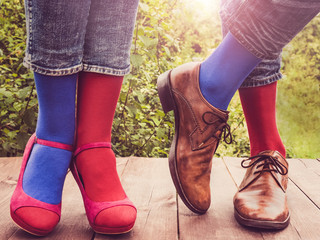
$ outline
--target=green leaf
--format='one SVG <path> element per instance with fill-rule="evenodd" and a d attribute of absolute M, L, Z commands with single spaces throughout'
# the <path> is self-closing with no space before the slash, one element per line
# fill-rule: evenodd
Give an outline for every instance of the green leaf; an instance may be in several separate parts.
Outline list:
<path fill-rule="evenodd" d="M 31 109 L 28 109 L 24 112 L 23 117 L 23 121 L 30 127 L 35 127 L 36 121 L 36 113 L 35 111 Z"/>
<path fill-rule="evenodd" d="M 28 136 L 30 135 L 24 132 L 20 132 L 17 136 L 17 142 L 18 146 L 22 149 L 24 148 L 30 136 Z"/>
<path fill-rule="evenodd" d="M 137 68 L 142 65 L 143 61 L 143 59 L 141 55 L 133 54 L 131 56 L 131 64 L 135 67 Z"/>
<path fill-rule="evenodd" d="M 164 49 L 167 56 L 171 57 L 171 54 L 169 49 L 165 46 L 163 46 Z"/>

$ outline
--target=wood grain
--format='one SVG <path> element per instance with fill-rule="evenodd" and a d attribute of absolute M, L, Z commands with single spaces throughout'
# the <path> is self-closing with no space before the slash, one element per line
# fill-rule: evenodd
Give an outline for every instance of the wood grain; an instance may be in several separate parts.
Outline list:
<path fill-rule="evenodd" d="M 313 159 L 289 159 L 289 173 L 288 202 L 291 212 L 291 221 L 288 227 L 282 231 L 264 231 L 245 228 L 241 226 L 234 220 L 232 199 L 241 181 L 245 171 L 240 165 L 241 159 L 229 157 L 213 159 L 213 165 L 211 181 L 212 197 L 212 204 L 208 212 L 201 216 L 193 213 L 178 199 L 169 172 L 167 159 L 130 157 L 117 159 L 118 172 L 125 190 L 130 199 L 134 202 L 138 210 L 138 217 L 134 229 L 129 233 L 117 236 L 103 235 L 94 233 L 88 224 L 80 192 L 71 174 L 67 175 L 63 194 L 62 215 L 61 221 L 55 230 L 50 234 L 40 239 L 75 239 L 98 240 L 103 239 L 158 240 L 170 240 L 180 239 L 185 240 L 228 239 L 243 239 L 247 240 L 254 239 L 297 239 L 316 240 L 320 239 L 320 212 L 319 208 L 320 202 L 320 161 Z M 18 178 L 21 161 L 21 157 L 16 158 L 0 158 L 0 240 L 8 239 L 12 240 L 23 239 L 39 239 L 19 229 L 10 218 L 9 207 L 10 199 Z"/>
<path fill-rule="evenodd" d="M 167 159 L 155 158 L 142 158 L 130 157 L 127 165 L 121 177 L 123 186 L 127 194 L 137 207 L 138 213 L 136 223 L 132 231 L 126 234 L 118 236 L 105 236 L 98 234 L 96 235 L 95 239 L 137 239 L 142 240 L 157 239 L 161 240 L 176 239 L 177 233 L 177 220 L 176 197 L 176 193 L 169 174 Z"/>
<path fill-rule="evenodd" d="M 181 200 L 179 202 L 179 222 L 180 238 L 186 240 L 200 239 L 204 240 L 215 239 L 227 240 L 232 239 L 248 239 L 246 240 L 255 239 L 262 239 L 262 238 L 259 232 L 250 232 L 238 225 L 233 216 L 233 206 L 232 202 L 233 196 L 237 189 L 221 158 L 214 158 L 211 177 L 211 191 L 212 201 L 211 206 L 206 214 L 202 215 L 195 214 L 185 207 Z"/>

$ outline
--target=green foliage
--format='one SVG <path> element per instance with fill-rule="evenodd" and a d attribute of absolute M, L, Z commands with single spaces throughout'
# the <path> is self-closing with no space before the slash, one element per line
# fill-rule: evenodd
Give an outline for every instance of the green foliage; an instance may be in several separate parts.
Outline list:
<path fill-rule="evenodd" d="M 144 0 L 140 4 L 133 42 L 131 59 L 132 67 L 132 73 L 125 78 L 114 122 L 113 133 L 113 145 L 116 153 L 122 156 L 135 155 L 135 156 L 164 157 L 168 155 L 172 138 L 174 134 L 174 121 L 173 112 L 166 115 L 162 111 L 156 89 L 157 78 L 161 73 L 187 62 L 203 60 L 219 43 L 221 39 L 220 26 L 217 14 L 213 17 L 211 12 L 204 16 L 203 11 L 195 12 L 192 3 L 188 4 L 178 1 L 158 0 L 160 1 Z M 234 129 L 233 134 L 234 140 L 233 144 L 226 146 L 223 142 L 216 155 L 231 155 L 235 156 L 248 155 L 248 139 L 245 133 L 244 122 L 240 104 L 238 99 L 230 108 L 232 112 L 229 122 Z"/>
<path fill-rule="evenodd" d="M 21 66 L 24 53 L 26 35 L 24 23 L 23 1 L 15 0 L 1 2 L 0 23 L 0 105 L 1 116 L 0 123 L 0 156 L 13 156 L 22 154 L 26 141 L 35 128 L 37 103 L 35 95 L 34 86 L 31 73 Z"/>
<path fill-rule="evenodd" d="M 199 1 L 153 0 L 140 0 L 139 8 L 132 46 L 131 64 L 132 68 L 131 74 L 125 77 L 114 119 L 112 142 L 117 155 L 124 156 L 134 155 L 138 156 L 161 157 L 167 156 L 174 133 L 174 118 L 172 113 L 164 114 L 161 108 L 157 94 L 156 85 L 157 78 L 161 73 L 187 62 L 194 61 L 201 61 L 213 51 L 221 41 L 220 24 L 218 13 L 218 9 L 206 9 L 198 5 Z M 37 115 L 37 106 L 36 93 L 31 73 L 22 66 L 26 39 L 25 24 L 22 0 L 4 0 L 1 4 L 0 15 L 0 109 L 1 113 L 0 126 L 0 156 L 13 156 L 22 154 L 24 146 L 29 136 L 34 132 Z M 280 131 L 289 146 L 289 153 L 293 156 L 305 157 L 309 156 L 314 158 L 319 151 L 311 155 L 304 150 L 306 145 L 302 145 L 302 141 L 307 142 L 308 136 L 316 136 L 307 143 L 316 150 L 319 140 L 315 133 L 319 132 L 319 127 L 312 127 L 319 122 L 319 33 L 319 16 L 286 50 L 284 58 L 284 71 L 286 75 L 286 81 L 281 81 L 279 92 Z M 249 143 L 244 119 L 238 95 L 236 95 L 229 107 L 230 113 L 229 123 L 231 127 L 234 141 L 230 146 L 222 142 L 217 152 L 217 156 L 240 156 L 249 155 Z M 296 142 L 290 140 L 295 138 L 288 126 L 299 134 L 303 140 L 297 143 L 303 148 L 296 148 Z M 301 108 L 306 114 L 301 114 Z M 306 115 L 307 121 L 302 115 Z"/>
<path fill-rule="evenodd" d="M 165 156 L 168 151 L 168 143 L 172 136 L 172 116 L 165 116 L 160 107 L 156 89 L 156 80 L 158 75 L 165 70 L 173 67 L 181 62 L 180 58 L 174 58 L 173 51 L 179 48 L 179 43 L 170 35 L 171 25 L 169 15 L 170 4 L 166 1 L 156 3 L 153 1 L 141 1 L 138 13 L 132 48 L 131 62 L 132 66 L 132 71 L 130 75 L 126 76 L 118 104 L 118 109 L 115 115 L 113 130 L 113 144 L 115 152 L 119 155 L 124 156 L 132 155 L 141 156 Z"/>
<path fill-rule="evenodd" d="M 320 157 L 320 104 L 320 32 L 319 28 L 320 24 L 320 18 L 316 17 L 301 33 L 297 35 L 293 41 L 283 50 L 283 66 L 284 80 L 279 82 L 278 105 L 278 116 L 279 128 L 281 135 L 290 155 L 294 157 L 312 158 L 312 159 Z"/>

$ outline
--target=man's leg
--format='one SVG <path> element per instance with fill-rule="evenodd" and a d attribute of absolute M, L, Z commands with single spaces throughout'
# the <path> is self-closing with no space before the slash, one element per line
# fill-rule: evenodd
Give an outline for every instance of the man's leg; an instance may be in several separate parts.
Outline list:
<path fill-rule="evenodd" d="M 194 63 L 185 64 L 160 76 L 158 80 L 158 88 L 160 100 L 165 112 L 174 110 L 176 131 L 172 146 L 170 150 L 169 159 L 171 174 L 178 192 L 185 204 L 194 212 L 203 213 L 207 210 L 210 204 L 210 183 L 211 160 L 221 137 L 227 141 L 229 127 L 226 123 L 229 114 L 220 107 L 229 103 L 225 100 L 221 106 L 211 100 L 210 93 L 205 93 L 206 87 L 201 87 L 205 81 L 201 80 L 201 71 L 208 72 L 204 69 L 217 64 L 218 74 L 220 76 L 219 70 L 224 68 L 222 59 L 228 59 L 233 52 L 228 42 L 234 43 L 227 36 L 220 45 L 224 50 L 219 58 L 212 57 L 213 62 L 205 66 Z M 239 10 L 233 17 L 228 20 L 229 26 L 233 26 L 230 36 L 244 47 L 248 52 L 240 50 L 246 60 L 247 54 L 252 54 L 259 58 L 273 59 L 278 57 L 282 48 L 318 13 L 314 8 L 302 9 L 300 7 L 294 8 L 289 11 L 278 11 L 288 9 L 273 6 L 270 1 L 247 1 L 239 7 Z M 283 173 L 283 182 L 287 178 L 286 161 L 268 152 L 266 157 L 259 161 L 265 160 L 264 165 L 270 169 L 274 165 L 280 162 L 279 173 L 281 178 Z M 242 77 L 225 80 L 232 83 L 225 88 L 220 88 L 220 91 L 231 92 L 231 88 L 238 85 L 248 76 L 249 71 L 240 71 L 251 68 L 247 66 L 237 70 L 238 61 L 236 65 L 227 67 L 231 72 L 235 69 Z M 209 74 L 204 77 L 212 84 L 216 84 L 215 72 L 208 70 Z M 242 25 L 238 24 L 248 20 L 243 18 L 248 17 L 244 9 L 252 12 L 252 21 Z M 277 29 L 267 21 L 276 22 L 272 17 L 276 13 L 276 20 L 281 20 Z M 259 61 L 248 61 L 249 66 L 253 69 Z M 251 31 L 256 26 L 260 27 L 259 31 Z M 269 31 L 271 32 L 265 41 L 265 34 Z M 236 50 L 234 57 L 241 58 Z M 245 29 L 251 34 L 249 39 L 246 34 Z M 233 27 L 234 22 L 238 21 L 237 28 Z M 300 20 L 296 26 L 297 18 Z M 286 190 L 286 185 L 281 187 Z M 265 26 L 269 26 L 266 32 Z M 214 59 L 220 59 L 216 63 Z M 230 76 L 227 72 L 225 76 Z M 255 166 L 262 167 L 261 164 Z"/>
<path fill-rule="evenodd" d="M 285 159 L 285 148 L 279 135 L 276 123 L 276 81 L 281 75 L 276 70 L 281 68 L 279 58 L 274 60 L 263 60 L 244 82 L 239 91 L 242 105 L 246 119 L 249 133 L 251 152 L 251 158 L 242 162 L 242 167 L 249 168 L 234 198 L 235 216 L 239 223 L 246 226 L 275 229 L 285 228 L 289 222 L 289 213 L 285 193 L 287 186 L 288 163 Z M 313 9 L 306 9 L 301 6 L 290 5 L 284 6 L 285 2 L 264 2 L 246 3 L 239 6 L 238 10 L 234 12 L 222 11 L 226 28 L 230 28 L 240 42 L 258 57 L 267 58 L 274 58 L 278 56 L 283 46 L 292 39 L 319 10 L 319 3 L 312 3 L 318 5 Z M 299 23 L 293 21 L 294 18 L 300 19 Z"/>

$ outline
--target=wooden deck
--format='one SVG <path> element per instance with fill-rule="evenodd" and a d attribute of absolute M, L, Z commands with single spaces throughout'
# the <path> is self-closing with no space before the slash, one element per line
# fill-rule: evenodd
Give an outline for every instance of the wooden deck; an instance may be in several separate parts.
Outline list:
<path fill-rule="evenodd" d="M 233 210 L 232 199 L 242 178 L 245 170 L 240 167 L 241 158 L 214 158 L 211 187 L 212 191 L 212 204 L 210 209 L 205 215 L 199 216 L 188 210 L 177 196 L 175 189 L 171 180 L 167 163 L 167 159 L 153 159 L 130 157 L 118 159 L 118 170 L 125 189 L 128 195 L 138 208 L 138 217 L 134 229 L 129 233 L 117 236 L 110 236 L 95 234 L 91 229 L 87 221 L 80 193 L 70 172 L 67 177 L 63 195 L 62 219 L 54 231 L 48 236 L 41 239 L 85 239 L 89 240 L 112 239 L 158 240 L 173 240 L 178 239 L 189 240 L 224 239 L 228 240 L 233 239 L 291 239 L 320 240 L 320 160 L 294 159 L 289 159 L 290 168 L 289 173 L 290 180 L 288 190 L 289 205 L 291 209 L 291 223 L 284 231 L 260 231 L 244 228 L 237 224 L 233 217 Z M 0 239 L 39 239 L 19 229 L 11 220 L 9 212 L 9 201 L 17 180 L 21 162 L 21 158 L 0 158 Z"/>

